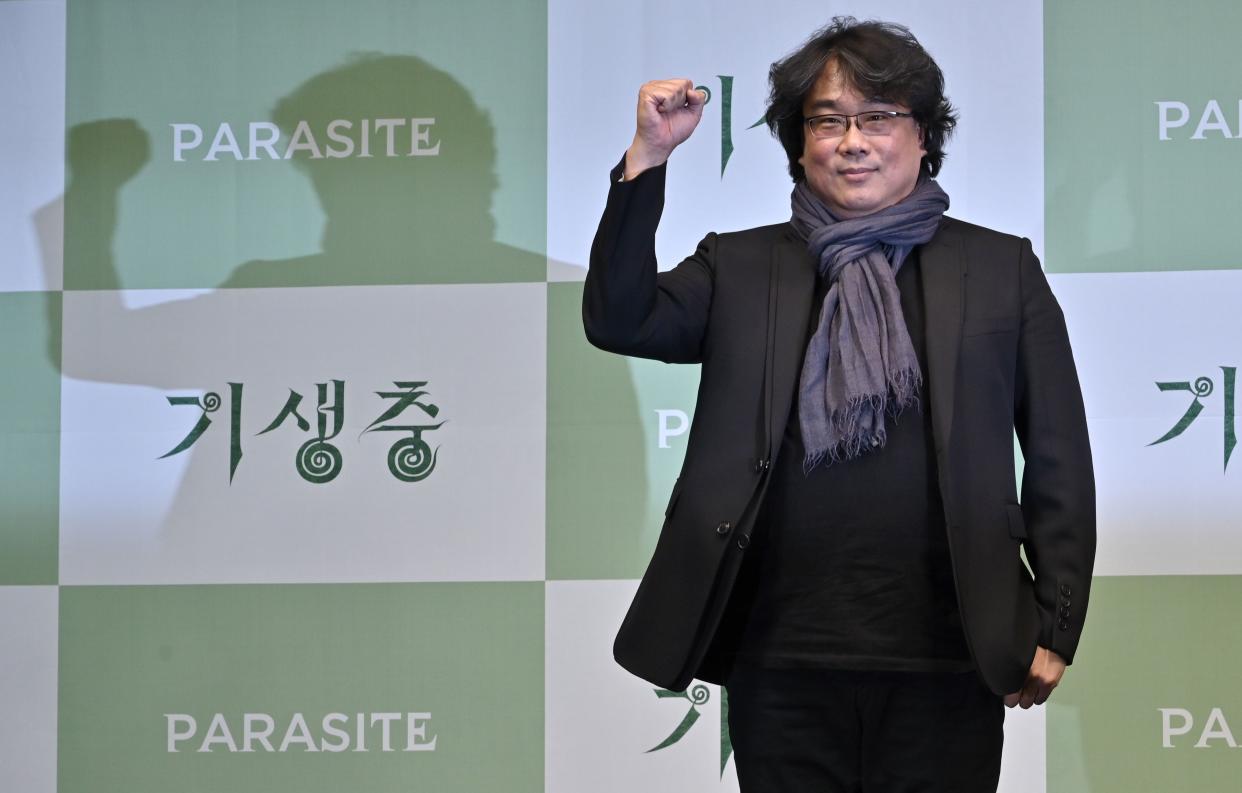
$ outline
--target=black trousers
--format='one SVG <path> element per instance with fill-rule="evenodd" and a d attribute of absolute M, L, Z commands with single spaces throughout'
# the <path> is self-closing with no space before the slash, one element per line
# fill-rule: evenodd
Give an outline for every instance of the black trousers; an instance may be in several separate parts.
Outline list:
<path fill-rule="evenodd" d="M 1001 698 L 987 690 L 976 673 L 932 673 L 759 668 L 738 663 L 727 681 L 729 731 L 742 793 L 995 793 L 998 784 L 1003 740 L 1004 707 Z"/>

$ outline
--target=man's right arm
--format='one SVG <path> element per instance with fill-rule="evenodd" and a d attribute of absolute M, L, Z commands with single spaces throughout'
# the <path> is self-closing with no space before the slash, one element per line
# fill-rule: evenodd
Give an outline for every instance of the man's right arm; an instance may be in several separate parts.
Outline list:
<path fill-rule="evenodd" d="M 654 241 L 664 202 L 665 164 L 672 151 L 692 133 L 700 118 L 706 97 L 688 80 L 666 80 L 649 82 L 640 89 L 635 137 L 623 160 L 612 170 L 607 204 L 593 243 L 583 297 L 583 316 L 587 339 L 594 345 L 611 352 L 672 362 L 698 362 L 701 357 L 701 345 L 711 298 L 715 235 L 710 233 L 692 255 L 671 271 L 658 274 Z"/>

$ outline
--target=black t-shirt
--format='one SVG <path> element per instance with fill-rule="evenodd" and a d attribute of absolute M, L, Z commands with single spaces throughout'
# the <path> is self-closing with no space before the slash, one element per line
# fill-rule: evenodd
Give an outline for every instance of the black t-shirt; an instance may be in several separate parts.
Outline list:
<path fill-rule="evenodd" d="M 809 666 L 848 669 L 963 671 L 973 668 L 960 625 L 927 406 L 925 331 L 919 257 L 914 252 L 896 276 L 904 316 L 924 378 L 919 405 L 886 417 L 887 444 L 852 460 L 819 465 L 804 475 L 804 450 L 795 398 L 762 510 L 719 636 L 741 660 L 771 666 Z M 821 278 L 813 305 L 807 339 L 816 327 L 826 287 Z"/>

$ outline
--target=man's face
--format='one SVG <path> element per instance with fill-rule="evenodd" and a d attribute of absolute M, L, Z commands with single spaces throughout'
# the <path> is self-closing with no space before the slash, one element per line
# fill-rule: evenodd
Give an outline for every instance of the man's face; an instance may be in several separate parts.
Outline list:
<path fill-rule="evenodd" d="M 807 184 L 838 218 L 853 218 L 867 215 L 893 205 L 911 193 L 917 181 L 921 159 L 925 152 L 922 131 L 912 118 L 899 118 L 892 134 L 869 136 L 862 134 L 853 120 L 844 136 L 833 139 L 817 139 L 804 127 L 804 151 L 799 160 L 805 171 Z M 866 110 L 893 110 L 908 112 L 908 107 L 864 98 L 842 80 L 833 62 L 829 61 L 804 101 L 803 117 L 834 113 L 850 115 Z"/>

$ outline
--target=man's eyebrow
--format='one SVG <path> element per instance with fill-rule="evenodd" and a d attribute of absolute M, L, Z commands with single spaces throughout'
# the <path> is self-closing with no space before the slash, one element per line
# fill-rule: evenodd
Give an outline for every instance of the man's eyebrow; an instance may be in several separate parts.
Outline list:
<path fill-rule="evenodd" d="M 840 109 L 841 105 L 834 99 L 822 99 L 812 102 L 809 106 L 810 109 L 815 110 L 821 109 L 826 110 L 835 110 Z M 879 97 L 871 97 L 863 100 L 863 106 L 876 105 L 896 105 L 900 103 L 890 99 Z"/>
<path fill-rule="evenodd" d="M 836 101 L 831 99 L 820 99 L 810 104 L 809 107 L 813 109 L 823 109 L 830 110 L 837 109 L 838 105 Z"/>

